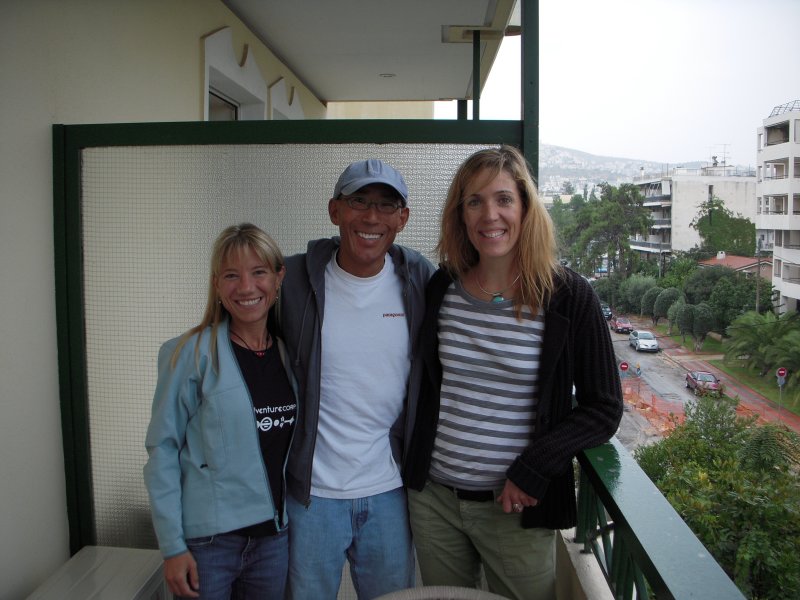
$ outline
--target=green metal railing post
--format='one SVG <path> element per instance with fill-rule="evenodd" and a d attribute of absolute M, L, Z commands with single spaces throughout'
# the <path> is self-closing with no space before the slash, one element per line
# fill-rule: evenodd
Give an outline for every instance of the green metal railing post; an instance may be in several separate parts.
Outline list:
<path fill-rule="evenodd" d="M 539 6 L 538 0 L 521 0 L 521 19 L 522 23 L 521 32 L 521 88 L 523 112 L 523 134 L 522 151 L 532 167 L 534 179 L 538 182 L 539 119 Z"/>
<path fill-rule="evenodd" d="M 480 96 L 481 92 L 480 87 L 480 47 L 481 39 L 480 30 L 473 30 L 473 74 L 472 78 L 473 82 L 473 111 L 472 118 L 476 121 L 480 120 Z"/>

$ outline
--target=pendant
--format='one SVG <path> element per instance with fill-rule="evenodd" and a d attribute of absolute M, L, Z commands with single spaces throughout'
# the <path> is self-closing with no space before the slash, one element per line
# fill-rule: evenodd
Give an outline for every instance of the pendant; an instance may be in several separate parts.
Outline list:
<path fill-rule="evenodd" d="M 498 303 L 506 301 L 505 300 L 501 294 L 495 294 L 490 302 L 494 303 Z"/>

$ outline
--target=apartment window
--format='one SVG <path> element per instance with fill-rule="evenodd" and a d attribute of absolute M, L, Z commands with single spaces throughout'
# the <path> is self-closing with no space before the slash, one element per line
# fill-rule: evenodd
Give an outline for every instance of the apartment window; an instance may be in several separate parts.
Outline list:
<path fill-rule="evenodd" d="M 235 121 L 239 119 L 239 104 L 221 92 L 210 87 L 209 91 L 208 104 L 209 108 L 208 117 L 208 121 Z"/>
<path fill-rule="evenodd" d="M 234 49 L 231 28 L 225 28 L 207 36 L 204 40 L 205 74 L 205 87 L 206 91 L 204 111 L 206 120 L 230 121 L 235 120 L 262 120 L 266 118 L 268 90 L 259 68 L 254 59 L 245 46 L 243 59 L 239 58 Z"/>
<path fill-rule="evenodd" d="M 789 141 L 789 121 L 783 122 L 767 127 L 765 131 L 766 137 L 766 146 L 785 143 Z"/>

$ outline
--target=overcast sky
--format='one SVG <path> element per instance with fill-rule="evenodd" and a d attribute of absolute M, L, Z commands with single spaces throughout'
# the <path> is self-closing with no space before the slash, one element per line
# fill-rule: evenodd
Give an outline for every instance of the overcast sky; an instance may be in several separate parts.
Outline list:
<path fill-rule="evenodd" d="M 600 155 L 649 160 L 672 165 L 690 161 L 710 161 L 712 155 L 726 156 L 728 164 L 756 165 L 757 129 L 775 106 L 800 99 L 800 0 L 540 0 L 540 141 Z M 520 112 L 519 37 L 505 39 L 481 99 L 481 119 L 518 119 Z"/>

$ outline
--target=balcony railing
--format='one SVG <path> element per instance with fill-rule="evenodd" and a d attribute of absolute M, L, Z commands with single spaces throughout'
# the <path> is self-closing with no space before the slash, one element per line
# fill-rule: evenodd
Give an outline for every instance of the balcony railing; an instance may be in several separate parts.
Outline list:
<path fill-rule="evenodd" d="M 633 598 L 727 600 L 745 599 L 743 595 L 670 504 L 617 439 L 613 437 L 610 442 L 579 455 L 581 470 L 578 503 L 577 541 L 584 544 L 584 551 L 594 553 L 615 598 Z"/>
<path fill-rule="evenodd" d="M 785 104 L 774 107 L 772 111 L 769 116 L 770 118 L 776 116 L 789 112 L 796 111 L 800 110 L 800 100 L 795 100 Z"/>
<path fill-rule="evenodd" d="M 629 240 L 630 247 L 641 247 L 665 251 L 671 251 L 671 244 L 662 242 L 650 242 L 643 240 Z"/>

